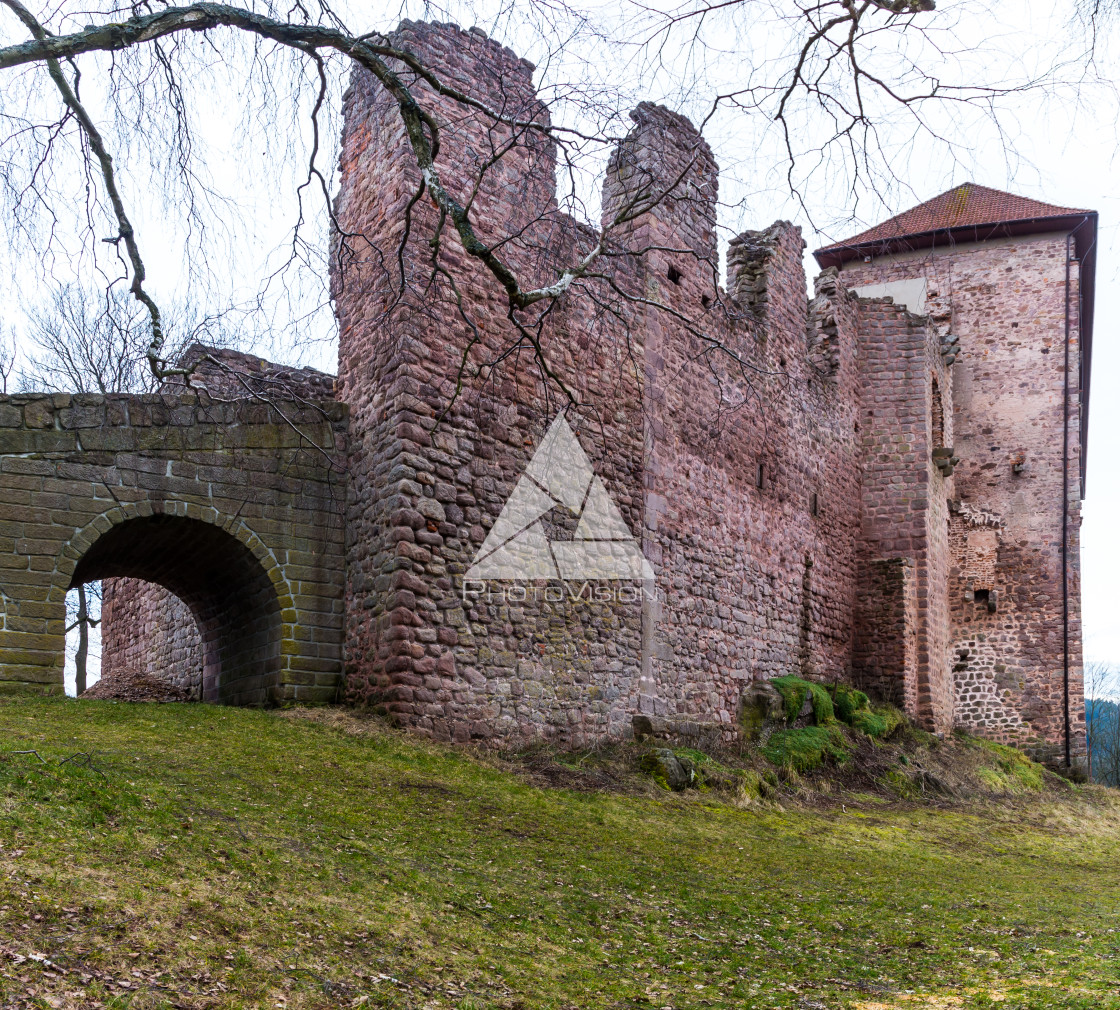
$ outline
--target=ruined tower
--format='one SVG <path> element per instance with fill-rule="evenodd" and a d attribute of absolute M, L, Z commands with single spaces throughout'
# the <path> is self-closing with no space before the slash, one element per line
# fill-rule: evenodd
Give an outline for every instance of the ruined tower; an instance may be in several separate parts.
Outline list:
<path fill-rule="evenodd" d="M 943 411 L 952 415 L 955 492 L 948 519 L 951 561 L 948 576 L 956 724 L 1008 742 L 1024 744 L 1053 758 L 1076 754 L 1084 749 L 1084 712 L 1081 661 L 1079 525 L 1087 462 L 1087 415 L 1092 344 L 1097 213 L 1061 207 L 966 183 L 852 238 L 816 251 L 819 264 L 838 267 L 840 283 L 867 297 L 889 296 L 932 319 L 952 369 L 952 389 L 939 391 Z"/>
<path fill-rule="evenodd" d="M 432 114 L 440 136 L 439 173 L 451 192 L 470 195 L 478 238 L 496 247 L 526 285 L 549 283 L 596 247 L 605 250 L 611 277 L 582 280 L 538 313 L 511 314 L 505 289 L 470 256 L 427 198 L 396 105 L 365 71 L 356 70 L 347 93 L 331 283 L 340 327 L 338 382 L 315 378 L 349 408 L 345 508 L 344 669 L 273 700 L 338 698 L 378 707 L 402 723 L 439 739 L 517 741 L 543 737 L 568 745 L 628 735 L 634 715 L 650 715 L 726 738 L 735 736 L 741 698 L 752 683 L 784 674 L 855 683 L 937 733 L 961 726 L 1071 764 L 1084 752 L 1077 534 L 1085 455 L 1095 216 L 965 186 L 815 255 L 824 269 L 807 292 L 800 230 L 786 221 L 732 238 L 721 278 L 715 228 L 718 171 L 708 144 L 683 116 L 644 102 L 607 166 L 599 230 L 571 218 L 556 203 L 556 153 L 528 63 L 474 29 L 403 22 L 395 41 L 440 67 L 447 81 L 508 121 L 435 95 L 405 67 L 396 68 Z M 640 547 L 642 577 L 567 577 L 557 568 L 479 576 L 488 542 L 525 535 L 547 561 L 593 542 L 583 525 L 593 497 L 610 517 L 609 544 Z M 168 630 L 148 612 L 169 598 L 135 583 L 115 587 L 106 635 L 109 662 L 195 655 L 182 634 L 160 648 L 147 640 Z M 576 495 L 569 497 L 543 477 L 536 454 L 560 430 L 579 459 Z M 538 503 L 519 527 L 505 510 L 517 487 Z"/>

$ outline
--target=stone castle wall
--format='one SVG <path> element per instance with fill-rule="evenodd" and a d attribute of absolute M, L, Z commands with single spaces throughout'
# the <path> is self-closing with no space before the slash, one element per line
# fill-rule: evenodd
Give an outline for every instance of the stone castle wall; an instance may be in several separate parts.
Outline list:
<path fill-rule="evenodd" d="M 190 607 L 163 585 L 137 578 L 107 578 L 102 582 L 101 669 L 103 676 L 126 671 L 141 673 L 170 682 L 200 699 L 203 691 L 203 645 L 199 624 Z M 193 344 L 186 347 L 177 364 L 195 366 L 189 384 L 199 395 L 225 403 L 255 399 L 260 403 L 295 403 L 325 419 L 319 404 L 327 404 L 327 411 L 338 411 L 334 403 L 335 377 L 313 369 L 279 365 L 242 352 Z M 184 379 L 175 375 L 164 384 L 164 395 L 184 393 Z M 278 475 L 282 469 L 278 458 L 266 464 L 268 470 Z M 287 417 L 291 408 L 282 408 Z"/>
<path fill-rule="evenodd" d="M 412 237 L 404 251 L 405 284 L 387 250 L 396 250 L 419 176 L 409 157 L 396 109 L 365 75 L 357 74 L 347 94 L 338 215 L 343 231 L 356 238 L 336 241 L 334 288 L 340 327 L 340 395 L 352 410 L 351 503 L 348 515 L 347 668 L 350 700 L 380 704 L 404 722 L 441 738 L 552 736 L 576 740 L 623 732 L 636 705 L 642 641 L 641 600 L 525 599 L 464 594 L 463 575 L 555 414 L 571 401 L 563 389 L 541 379 L 542 360 L 529 345 L 502 363 L 511 336 L 501 296 L 446 235 L 445 264 L 464 300 L 462 315 L 446 276 L 432 276 L 430 265 L 435 216 L 425 200 L 412 207 Z M 641 463 L 644 439 L 634 363 L 616 343 L 603 311 L 580 298 L 559 305 L 541 340 L 547 366 L 563 374 L 576 405 L 568 415 L 594 465 L 633 529 L 642 523 Z M 549 280 L 555 259 L 570 260 L 593 239 L 555 209 L 553 147 L 530 142 L 507 155 L 487 177 L 476 198 L 476 215 L 490 240 L 514 233 L 502 252 L 530 279 Z M 531 66 L 477 34 L 405 24 L 401 41 L 436 54 L 453 83 L 526 119 L 547 116 L 531 88 Z M 443 166 L 444 182 L 461 193 L 493 140 L 481 123 L 446 112 L 441 121 L 445 152 L 479 152 Z"/>
<path fill-rule="evenodd" d="M 1061 745 L 1061 417 L 1065 240 L 1038 238 L 826 270 L 807 295 L 800 231 L 785 221 L 732 239 L 722 279 L 716 240 L 717 169 L 708 146 L 685 118 L 644 102 L 631 115 L 635 126 L 612 155 L 603 187 L 600 231 L 575 222 L 556 203 L 556 147 L 529 123 L 548 123 L 527 63 L 475 30 L 404 22 L 395 40 L 440 67 L 449 83 L 520 121 L 519 133 L 440 99 L 400 67 L 440 127 L 440 178 L 461 199 L 472 193 L 475 226 L 528 286 L 549 283 L 599 245 L 611 280 L 582 279 L 561 300 L 511 316 L 504 290 L 470 257 L 427 199 L 395 105 L 365 72 L 356 71 L 347 90 L 331 285 L 340 327 L 339 379 L 228 359 L 254 394 L 269 393 L 278 376 L 308 384 L 306 396 L 333 392 L 350 410 L 345 593 L 345 696 L 439 739 L 513 741 L 545 737 L 567 746 L 627 734 L 634 714 L 647 713 L 732 736 L 745 685 L 782 674 L 855 682 L 940 733 L 960 725 L 1055 756 Z M 467 574 L 548 428 L 561 411 L 654 572 L 654 580 L 491 580 Z M 178 617 L 172 638 L 158 630 L 177 602 L 157 587 L 129 583 L 107 590 L 111 660 L 189 678 L 193 654 Z M 1065 489 L 1070 507 L 1071 676 L 1075 756 L 1084 750 L 1076 539 L 1079 491 L 1075 464 Z M 918 316 L 889 298 L 859 299 L 851 287 L 926 277 L 930 314 Z M 540 522 L 549 541 L 573 538 L 579 509 L 556 506 Z M 210 392 L 234 396 L 226 364 L 203 369 Z M 964 349 L 952 369 L 941 339 L 951 324 Z"/>
<path fill-rule="evenodd" d="M 402 285 L 394 255 L 419 181 L 394 107 L 362 72 L 347 92 L 334 289 L 341 328 L 339 394 L 351 406 L 353 455 L 349 545 L 347 671 L 351 700 L 380 705 L 404 722 L 443 738 L 549 736 L 570 743 L 627 732 L 632 714 L 646 711 L 732 730 L 742 690 L 750 681 L 791 672 L 826 680 L 849 679 L 856 659 L 883 682 L 912 682 L 898 694 L 937 729 L 952 724 L 945 595 L 934 585 L 945 575 L 947 546 L 929 473 L 930 386 L 938 361 L 928 323 L 887 302 L 859 304 L 826 273 L 807 299 L 800 232 L 784 222 L 732 241 L 725 288 L 715 268 L 716 167 L 707 146 L 687 120 L 649 104 L 634 110 L 634 129 L 611 159 L 603 194 L 604 232 L 593 234 L 556 210 L 552 148 L 542 144 L 511 152 L 479 190 L 476 215 L 494 237 L 513 236 L 502 251 L 529 282 L 546 281 L 601 240 L 621 250 L 611 266 L 619 292 L 580 283 L 533 330 L 540 356 L 509 323 L 503 293 L 449 241 L 443 263 L 456 285 L 430 272 L 434 212 L 421 200 L 412 206 Z M 655 593 L 624 599 L 550 601 L 496 584 L 463 600 L 464 575 L 557 410 L 566 404 L 580 441 L 656 572 Z M 524 119 L 545 115 L 531 87 L 531 68 L 480 35 L 444 26 L 404 25 L 401 40 L 449 69 L 453 82 L 490 103 L 499 98 Z M 882 402 L 866 405 L 861 319 L 875 317 L 885 361 L 904 348 L 908 409 L 897 446 L 871 467 L 882 484 L 875 530 L 861 522 L 865 470 L 876 432 L 899 429 L 898 375 L 879 374 Z M 465 186 L 492 132 L 482 123 L 430 100 L 442 111 L 444 179 Z M 885 604 L 861 592 L 862 570 L 912 558 L 909 597 Z M 669 192 L 623 228 L 612 224 L 639 192 Z M 855 646 L 861 611 L 879 630 Z M 899 654 L 891 631 L 900 620 L 910 645 Z M 542 379 L 542 358 L 559 381 Z M 502 357 L 522 337 L 522 353 Z"/>
<path fill-rule="evenodd" d="M 859 552 L 862 610 L 855 630 L 859 639 L 855 678 L 878 695 L 891 698 L 942 732 L 953 725 L 953 695 L 948 660 L 947 544 L 944 517 L 952 483 L 933 463 L 933 432 L 951 419 L 935 424 L 933 387 L 949 388 L 936 337 L 925 322 L 889 302 L 869 301 L 860 305 L 862 470 L 862 539 Z"/>
<path fill-rule="evenodd" d="M 126 672 L 137 672 L 166 681 L 189 692 L 193 698 L 201 698 L 203 667 L 202 643 L 196 620 L 189 607 L 173 594 L 157 584 L 136 579 L 104 579 L 102 590 L 102 652 L 101 673 L 103 677 Z"/>
<path fill-rule="evenodd" d="M 926 280 L 927 311 L 940 331 L 958 335 L 961 349 L 952 374 L 953 447 L 959 458 L 948 531 L 952 546 L 948 585 L 956 723 L 995 739 L 1027 746 L 1048 757 L 1059 755 L 1064 743 L 1062 552 L 1062 498 L 1065 493 L 1069 510 L 1068 543 L 1071 745 L 1074 755 L 1084 752 L 1084 710 L 1081 667 L 1080 582 L 1079 390 L 1078 263 L 1070 263 L 1070 290 L 1066 288 L 1067 245 L 1065 235 L 1045 235 L 974 243 L 845 264 L 841 277 L 847 287 L 917 278 Z M 1063 406 L 1066 365 L 1063 349 L 1068 303 L 1070 316 L 1068 473 L 1063 493 Z"/>
<path fill-rule="evenodd" d="M 698 336 L 657 308 L 646 314 L 646 422 L 650 432 L 646 468 L 645 550 L 657 573 L 658 601 L 649 608 L 648 694 L 641 703 L 658 714 L 730 724 L 736 720 L 740 693 L 752 680 L 792 673 L 828 680 L 849 678 L 854 617 L 854 546 L 859 536 L 859 437 L 857 431 L 854 306 L 844 293 L 824 286 L 814 308 L 837 332 L 829 335 L 809 327 L 800 231 L 783 222 L 765 231 L 743 235 L 732 245 L 727 290 L 749 290 L 750 302 L 737 304 L 716 286 L 710 271 L 691 270 L 676 256 L 681 284 L 667 282 L 668 256 L 647 258 L 648 277 L 671 307 L 683 312 L 708 298 L 724 310 L 722 318 L 712 312 Z M 824 367 L 814 354 L 826 338 L 835 343 L 834 362 Z M 680 227 L 667 219 L 666 234 Z"/>

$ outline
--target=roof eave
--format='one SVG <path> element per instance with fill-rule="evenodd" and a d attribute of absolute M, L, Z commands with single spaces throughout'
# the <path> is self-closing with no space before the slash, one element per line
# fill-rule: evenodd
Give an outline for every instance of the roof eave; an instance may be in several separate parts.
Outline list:
<path fill-rule="evenodd" d="M 1071 231 L 1080 226 L 1089 215 L 1096 216 L 1096 212 L 1087 211 L 1058 215 L 1038 216 L 1013 220 L 954 226 L 856 243 L 846 243 L 823 247 L 813 253 L 820 267 L 838 266 L 857 258 L 882 256 L 900 252 L 922 251 L 948 245 L 956 245 L 965 242 L 980 242 L 1002 237 L 1063 231 Z"/>

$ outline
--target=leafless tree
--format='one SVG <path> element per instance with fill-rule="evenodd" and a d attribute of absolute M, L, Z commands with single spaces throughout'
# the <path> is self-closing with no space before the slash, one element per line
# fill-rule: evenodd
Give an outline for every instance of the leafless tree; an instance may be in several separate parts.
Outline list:
<path fill-rule="evenodd" d="M 223 202 L 199 157 L 203 145 L 190 103 L 195 78 L 211 81 L 219 70 L 257 105 L 258 123 L 276 124 L 289 107 L 304 117 L 287 135 L 303 139 L 304 168 L 294 192 L 297 211 L 286 260 L 265 278 L 266 289 L 289 269 L 323 270 L 304 205 L 316 198 L 331 216 L 331 170 L 325 167 L 340 80 L 350 66 L 365 69 L 394 105 L 421 180 L 408 208 L 427 198 L 438 210 L 428 227 L 432 270 L 421 286 L 442 285 L 462 311 L 465 326 L 475 325 L 445 261 L 450 242 L 475 263 L 506 300 L 512 352 L 527 348 L 546 381 L 566 388 L 541 348 L 541 330 L 558 299 L 584 296 L 606 314 L 623 304 L 660 308 L 618 280 L 617 264 L 642 250 L 627 242 L 626 225 L 657 202 L 674 197 L 673 185 L 641 188 L 608 215 L 599 234 L 545 269 L 528 271 L 511 252 L 521 233 L 496 234 L 478 223 L 475 198 L 481 180 L 517 145 L 556 144 L 566 185 L 561 208 L 588 222 L 599 217 L 581 180 L 621 138 L 623 88 L 595 78 L 592 58 L 577 66 L 587 80 L 565 81 L 551 66 L 571 68 L 568 53 L 613 52 L 620 60 L 637 51 L 653 76 L 668 67 L 682 89 L 699 80 L 700 53 L 713 51 L 703 32 L 720 18 L 736 18 L 737 56 L 748 73 L 742 84 L 708 98 L 708 119 L 729 108 L 767 117 L 784 136 L 792 187 L 798 188 L 793 166 L 845 159 L 861 172 L 888 158 L 875 128 L 881 112 L 893 104 L 935 135 L 923 112 L 933 103 L 990 108 L 1008 88 L 994 83 L 942 80 L 943 67 L 916 62 L 946 57 L 932 0 L 835 0 L 710 3 L 696 0 L 668 15 L 649 10 L 634 20 L 644 35 L 609 30 L 584 11 L 543 0 L 502 10 L 492 24 L 527 37 L 545 71 L 545 103 L 540 114 L 485 102 L 455 86 L 450 75 L 395 42 L 387 27 L 353 30 L 325 0 L 283 8 L 267 0 L 248 5 L 139 3 L 126 7 L 60 4 L 38 14 L 19 0 L 0 0 L 24 36 L 0 49 L 0 69 L 7 74 L 6 135 L 0 135 L 0 179 L 12 211 L 9 232 L 48 258 L 62 251 L 55 228 L 60 194 L 78 183 L 85 194 L 82 252 L 66 254 L 109 292 L 126 289 L 145 315 L 147 368 L 157 381 L 182 373 L 168 347 L 164 316 L 149 286 L 143 249 L 161 244 L 153 233 L 143 236 L 134 222 L 136 207 L 154 202 L 138 192 L 145 157 L 182 208 L 191 243 L 203 247 L 221 228 Z M 432 112 L 439 102 L 487 122 L 494 148 L 474 179 L 445 181 L 446 156 L 457 141 Z M 677 322 L 702 341 L 712 341 L 703 317 L 680 313 Z M 337 230 L 335 256 L 346 256 L 363 238 Z M 53 90 L 58 112 L 52 115 L 43 87 Z M 801 114 L 814 109 L 813 135 Z M 760 39 L 780 40 L 773 53 Z M 120 300 L 106 293 L 106 312 Z"/>
<path fill-rule="evenodd" d="M 1091 780 L 1114 786 L 1120 786 L 1120 672 L 1112 665 L 1098 661 L 1086 664 L 1084 673 L 1086 714 L 1086 742 L 1090 766 L 1089 771 Z"/>
<path fill-rule="evenodd" d="M 768 162 L 747 161 L 750 171 L 761 172 L 782 165 L 785 186 L 813 225 L 850 224 L 863 202 L 876 219 L 903 200 L 921 199 L 911 186 L 913 161 L 933 152 L 942 164 L 963 168 L 982 150 L 986 167 L 1003 160 L 1010 171 L 1025 156 L 1015 142 L 1012 107 L 1025 94 L 1037 105 L 1049 94 L 1071 94 L 1073 82 L 1086 83 L 1084 33 L 1067 22 L 1047 40 L 1046 59 L 1029 59 L 1041 46 L 1037 37 L 1017 36 L 1017 27 L 995 4 L 976 0 L 789 0 L 777 3 L 750 0 L 692 0 L 667 9 L 645 5 L 633 32 L 654 67 L 688 67 L 678 93 L 707 125 L 723 121 L 725 130 L 754 127 L 752 133 L 771 142 L 756 144 Z M 848 207 L 852 216 L 820 221 L 820 204 Z"/>
<path fill-rule="evenodd" d="M 55 290 L 48 302 L 31 306 L 27 316 L 26 362 L 21 367 L 19 383 L 25 391 L 140 392 L 151 389 L 155 381 L 147 364 L 146 353 L 149 337 L 145 322 L 128 293 L 117 288 L 92 292 L 73 284 Z"/>
<path fill-rule="evenodd" d="M 74 654 L 76 696 L 82 695 L 87 690 L 88 666 L 92 631 L 100 625 L 101 617 L 101 584 L 97 582 L 86 584 L 79 584 L 77 588 L 67 595 L 67 616 L 66 635 L 77 629 L 78 636 Z"/>
<path fill-rule="evenodd" d="M 21 391 L 94 392 L 98 393 L 155 391 L 160 382 L 150 369 L 147 354 L 150 338 L 146 314 L 138 307 L 128 291 L 118 287 L 92 290 L 73 283 L 49 290 L 44 300 L 33 304 L 27 309 L 23 355 L 17 375 Z M 243 335 L 222 325 L 221 319 L 201 318 L 192 307 L 174 304 L 166 314 L 165 341 L 175 361 L 190 344 L 202 341 L 212 346 L 236 345 Z"/>
<path fill-rule="evenodd" d="M 5 329 L 0 329 L 0 384 L 5 395 L 9 392 L 8 385 L 16 364 L 16 347 L 14 333 Z"/>

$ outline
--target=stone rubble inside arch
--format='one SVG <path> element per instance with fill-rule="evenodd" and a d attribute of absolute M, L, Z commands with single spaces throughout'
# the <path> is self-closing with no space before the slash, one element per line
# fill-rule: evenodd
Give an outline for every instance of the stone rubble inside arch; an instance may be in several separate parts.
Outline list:
<path fill-rule="evenodd" d="M 188 702 L 197 700 L 190 692 L 168 681 L 133 670 L 127 670 L 106 674 L 82 695 L 83 699 L 137 702 Z"/>

